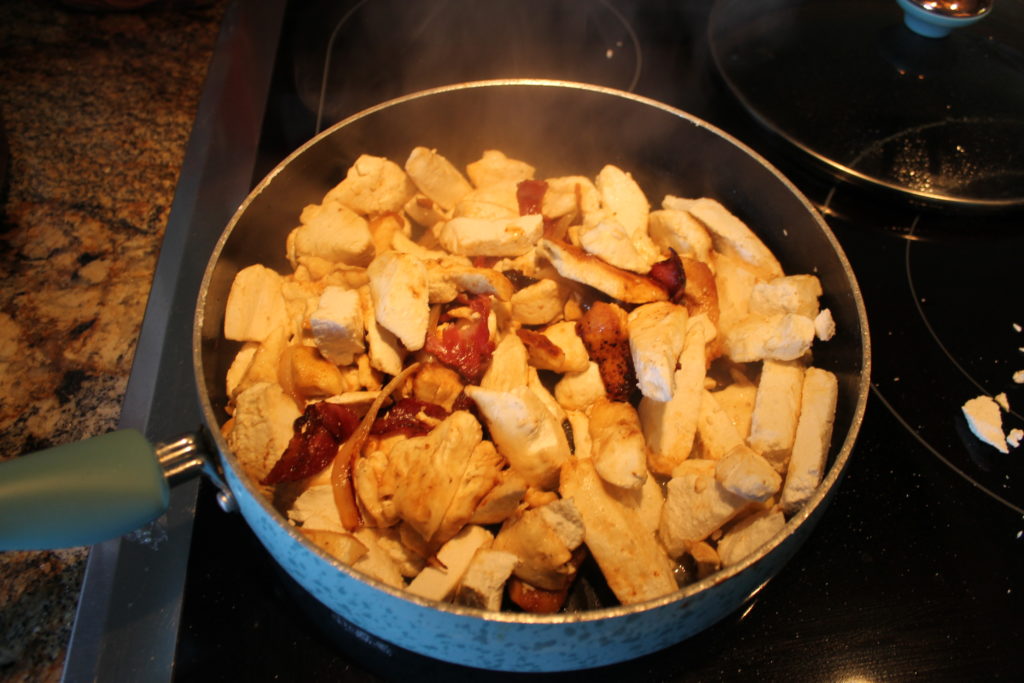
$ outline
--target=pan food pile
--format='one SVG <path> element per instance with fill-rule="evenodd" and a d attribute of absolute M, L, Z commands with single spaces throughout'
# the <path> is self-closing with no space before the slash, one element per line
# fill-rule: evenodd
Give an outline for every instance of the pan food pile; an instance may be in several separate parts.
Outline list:
<path fill-rule="evenodd" d="M 786 273 L 755 231 L 716 199 L 663 196 L 657 209 L 627 169 L 608 164 L 595 176 L 542 177 L 529 163 L 489 149 L 462 171 L 436 150 L 416 146 L 402 163 L 367 154 L 357 158 L 342 181 L 298 215 L 284 245 L 290 273 L 254 263 L 237 272 L 227 298 L 223 337 L 241 344 L 226 376 L 228 418 L 221 432 L 244 470 L 280 512 L 326 554 L 385 584 L 421 597 L 489 610 L 560 611 L 583 566 L 594 564 L 621 605 L 650 601 L 740 561 L 776 534 L 818 487 L 826 467 L 837 400 L 836 375 L 812 365 L 811 344 L 828 341 L 836 330 L 816 275 Z"/>

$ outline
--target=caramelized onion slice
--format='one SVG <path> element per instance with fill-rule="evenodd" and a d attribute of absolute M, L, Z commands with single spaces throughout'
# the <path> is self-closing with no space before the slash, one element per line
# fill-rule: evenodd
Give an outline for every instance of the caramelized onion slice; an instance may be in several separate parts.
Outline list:
<path fill-rule="evenodd" d="M 334 500 L 343 527 L 350 532 L 356 529 L 361 525 L 361 516 L 357 507 L 351 473 L 355 455 L 359 452 L 368 435 L 384 401 L 419 367 L 419 363 L 413 363 L 392 379 L 383 389 L 371 405 L 358 427 L 339 449 L 332 465 L 331 483 Z"/>

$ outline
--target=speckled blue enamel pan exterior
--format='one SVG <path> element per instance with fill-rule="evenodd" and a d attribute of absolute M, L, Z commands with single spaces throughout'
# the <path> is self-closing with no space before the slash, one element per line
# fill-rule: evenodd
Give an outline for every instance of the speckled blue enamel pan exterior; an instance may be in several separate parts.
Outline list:
<path fill-rule="evenodd" d="M 681 642 L 737 610 L 786 563 L 808 537 L 843 477 L 864 412 L 868 393 L 870 361 L 867 320 L 858 286 L 837 240 L 813 207 L 788 180 L 756 153 L 722 131 L 680 110 L 628 93 L 576 83 L 517 79 L 459 84 L 408 95 L 362 112 L 321 133 L 287 158 L 256 187 L 231 220 L 209 261 L 198 303 L 194 331 L 194 363 L 202 408 L 224 473 L 247 523 L 282 568 L 320 602 L 359 628 L 406 649 L 453 663 L 504 671 L 557 671 L 589 668 L 631 659 Z M 384 585 L 338 563 L 311 544 L 278 513 L 243 474 L 218 429 L 226 418 L 224 376 L 238 345 L 221 339 L 224 307 L 233 276 L 239 269 L 257 262 L 288 272 L 283 245 L 303 206 L 316 202 L 336 183 L 359 154 L 368 153 L 402 161 L 417 144 L 437 149 L 459 166 L 476 159 L 486 149 L 497 149 L 537 166 L 539 178 L 573 173 L 593 175 L 608 162 L 631 172 L 651 198 L 667 194 L 716 197 L 754 228 L 790 273 L 816 273 L 825 292 L 821 305 L 831 308 L 839 332 L 833 340 L 815 346 L 815 364 L 837 374 L 840 392 L 828 472 L 819 490 L 776 536 L 745 560 L 674 593 L 646 603 L 551 615 L 493 613 L 423 600 Z"/>

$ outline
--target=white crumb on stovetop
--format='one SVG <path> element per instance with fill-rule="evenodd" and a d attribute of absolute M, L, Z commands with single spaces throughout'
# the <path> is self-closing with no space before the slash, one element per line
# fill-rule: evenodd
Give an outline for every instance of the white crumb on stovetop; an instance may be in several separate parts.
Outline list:
<path fill-rule="evenodd" d="M 1002 427 L 1002 418 L 999 404 L 991 397 L 983 395 L 969 400 L 961 407 L 970 429 L 980 440 L 991 445 L 1003 453 L 1010 453 Z"/>

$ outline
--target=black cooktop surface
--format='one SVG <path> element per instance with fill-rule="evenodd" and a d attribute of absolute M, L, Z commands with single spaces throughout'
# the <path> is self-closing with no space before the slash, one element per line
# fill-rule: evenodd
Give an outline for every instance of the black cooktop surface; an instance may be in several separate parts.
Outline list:
<path fill-rule="evenodd" d="M 253 182 L 314 133 L 371 104 L 422 88 L 480 78 L 526 76 L 584 80 L 653 97 L 707 119 L 759 150 L 790 176 L 822 211 L 849 256 L 864 293 L 873 343 L 873 393 L 846 478 L 820 525 L 800 552 L 743 610 L 689 641 L 642 659 L 586 674 L 595 680 L 699 680 L 724 678 L 786 680 L 958 680 L 1019 676 L 1024 670 L 1024 449 L 1002 454 L 970 433 L 959 407 L 974 396 L 1006 394 L 1005 431 L 1021 427 L 1024 392 L 1013 376 L 1024 367 L 1024 313 L 1017 264 L 1024 253 L 1024 216 L 989 213 L 949 213 L 852 188 L 809 168 L 755 123 L 732 97 L 715 72 L 704 34 L 710 2 L 554 2 L 528 1 L 487 3 L 489 14 L 472 11 L 482 4 L 455 0 L 426 3 L 365 0 L 345 3 L 293 3 L 286 14 Z M 173 674 L 180 680 L 396 679 L 467 680 L 481 673 L 425 659 L 338 624 L 276 568 L 240 519 L 217 510 L 211 491 L 201 490 Z M 486 58 L 454 58 L 437 45 L 458 45 Z"/>

